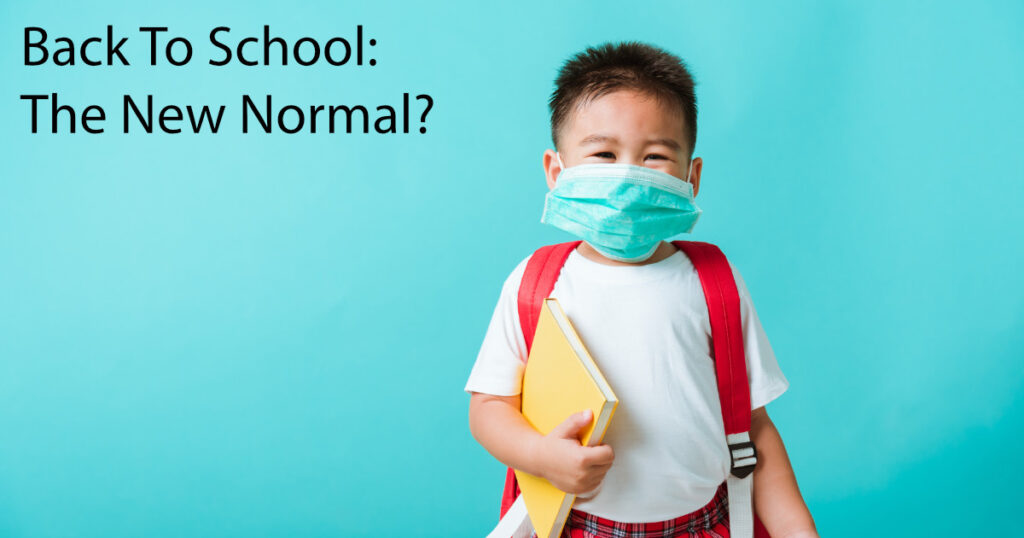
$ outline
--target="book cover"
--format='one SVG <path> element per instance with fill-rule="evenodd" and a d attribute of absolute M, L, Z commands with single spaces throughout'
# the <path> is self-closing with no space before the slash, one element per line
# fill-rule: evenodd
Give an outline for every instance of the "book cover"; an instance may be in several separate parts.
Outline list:
<path fill-rule="evenodd" d="M 581 445 L 592 446 L 600 443 L 618 402 L 617 398 L 555 298 L 546 298 L 542 306 L 533 343 L 524 373 L 522 393 L 522 412 L 527 421 L 542 434 L 547 434 L 572 414 L 590 408 L 595 419 L 579 433 Z M 530 519 L 539 538 L 559 537 L 576 495 L 561 491 L 545 479 L 517 470 L 516 475 Z"/>

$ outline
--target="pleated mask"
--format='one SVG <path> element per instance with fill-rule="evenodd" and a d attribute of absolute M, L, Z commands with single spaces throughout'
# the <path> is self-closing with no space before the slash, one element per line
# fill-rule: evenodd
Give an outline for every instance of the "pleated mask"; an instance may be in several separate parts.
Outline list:
<path fill-rule="evenodd" d="M 652 256 L 661 241 L 681 233 L 690 233 L 702 212 L 695 203 L 692 184 L 670 174 L 646 167 L 623 163 L 592 163 L 563 168 L 556 179 L 555 187 L 546 194 L 541 222 L 555 226 L 584 240 L 605 257 L 622 262 L 640 262 Z"/>

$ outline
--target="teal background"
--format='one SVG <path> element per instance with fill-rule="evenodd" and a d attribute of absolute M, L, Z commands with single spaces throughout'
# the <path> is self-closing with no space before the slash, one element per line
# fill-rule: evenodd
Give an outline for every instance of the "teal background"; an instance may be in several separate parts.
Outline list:
<path fill-rule="evenodd" d="M 518 261 L 539 245 L 572 238 L 538 223 L 545 191 L 540 155 L 550 145 L 546 104 L 558 66 L 572 53 L 607 40 L 641 39 L 681 54 L 699 82 L 698 154 L 706 161 L 698 200 L 705 212 L 693 238 L 718 243 L 742 271 L 791 389 L 768 408 L 785 441 L 803 493 L 823 537 L 861 536 L 866 526 L 904 537 L 1016 532 L 1023 474 L 1013 457 L 1024 452 L 1024 279 L 1024 129 L 1024 7 L 1018 2 L 688 2 L 456 3 L 324 2 L 289 6 L 284 3 L 2 2 L 0 173 L 0 537 L 482 536 L 496 520 L 504 470 L 470 435 L 463 389 L 503 280 Z M 433 96 L 426 134 L 240 134 L 240 95 L 273 95 L 275 104 L 399 104 L 405 91 Z M 232 39 L 261 34 L 263 23 L 291 42 L 303 36 L 354 38 L 356 23 L 376 40 L 377 67 L 211 67 L 210 29 L 230 25 Z M 108 23 L 130 40 L 124 49 L 132 67 L 24 67 L 21 40 L 24 26 L 41 25 L 54 37 L 102 35 Z M 120 100 L 123 93 L 164 104 L 229 105 L 217 135 L 119 133 Z M 28 104 L 18 94 L 54 92 L 78 110 L 95 103 L 108 109 L 107 133 L 29 134 Z M 192 40 L 195 57 L 186 67 L 148 67 L 145 25 L 162 25 Z"/>

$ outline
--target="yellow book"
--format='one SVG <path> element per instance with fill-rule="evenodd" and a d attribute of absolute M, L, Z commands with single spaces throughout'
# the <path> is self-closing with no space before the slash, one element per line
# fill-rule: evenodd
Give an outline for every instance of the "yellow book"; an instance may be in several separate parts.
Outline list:
<path fill-rule="evenodd" d="M 592 446 L 599 444 L 617 405 L 618 400 L 555 298 L 548 298 L 543 301 L 533 342 L 524 373 L 522 392 L 522 413 L 528 422 L 540 433 L 547 434 L 572 414 L 590 408 L 595 419 L 579 433 L 581 445 Z M 515 469 L 516 477 L 532 524 L 539 538 L 559 537 L 576 495 L 562 492 L 545 479 Z"/>

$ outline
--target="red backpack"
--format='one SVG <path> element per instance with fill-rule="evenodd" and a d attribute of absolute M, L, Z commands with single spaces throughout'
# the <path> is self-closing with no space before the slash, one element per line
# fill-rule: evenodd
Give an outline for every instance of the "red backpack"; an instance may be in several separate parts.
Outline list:
<path fill-rule="evenodd" d="M 728 480 L 731 536 L 752 536 L 756 538 L 769 538 L 767 531 L 753 512 L 750 475 L 756 465 L 756 451 L 749 437 L 751 418 L 750 396 L 744 352 L 739 296 L 728 261 L 719 248 L 710 243 L 691 241 L 673 241 L 674 245 L 686 254 L 696 269 L 703 289 L 709 313 L 718 390 L 727 441 L 732 459 L 731 473 Z M 528 353 L 531 347 L 543 299 L 548 297 L 568 256 L 582 241 L 576 241 L 544 246 L 536 250 L 527 263 L 518 292 L 518 313 Z M 501 506 L 501 516 L 505 515 L 520 493 L 513 468 L 508 468 Z M 748 506 L 752 519 L 742 517 L 741 505 Z"/>

